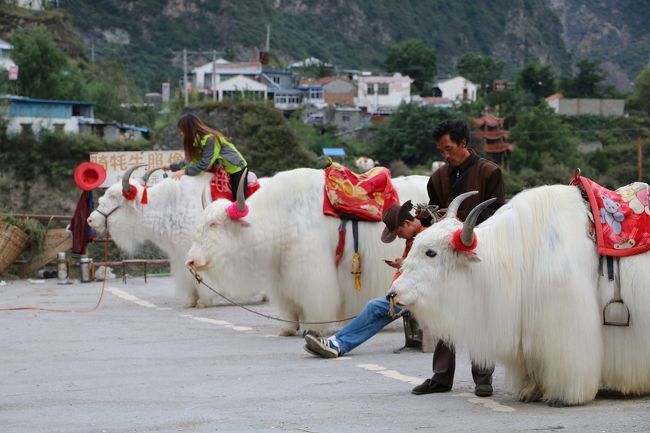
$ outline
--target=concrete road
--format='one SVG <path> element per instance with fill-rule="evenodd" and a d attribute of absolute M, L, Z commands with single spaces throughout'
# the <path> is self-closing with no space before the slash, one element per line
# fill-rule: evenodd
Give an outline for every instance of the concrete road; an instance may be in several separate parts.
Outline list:
<path fill-rule="evenodd" d="M 174 297 L 171 278 L 150 278 L 146 285 L 142 279 L 114 280 L 108 283 L 100 309 L 89 312 L 0 311 L 0 386 L 0 433 L 19 432 L 114 433 L 135 432 L 481 432 L 650 432 L 650 398 L 624 399 L 608 396 L 581 407 L 554 409 L 541 403 L 519 404 L 504 382 L 503 370 L 497 366 L 494 383 L 496 392 L 492 398 L 475 398 L 466 352 L 460 350 L 454 390 L 446 394 L 415 396 L 409 390 L 430 375 L 431 354 L 412 351 L 392 354 L 405 341 L 400 323 L 396 323 L 347 356 L 334 360 L 317 359 L 303 352 L 302 337 L 276 337 L 277 323 L 232 306 L 185 310 Z M 53 279 L 37 285 L 21 279 L 0 287 L 0 308 L 31 306 L 80 310 L 94 307 L 100 292 L 101 283 L 58 285 Z M 266 303 L 253 307 L 267 314 L 276 310 Z"/>

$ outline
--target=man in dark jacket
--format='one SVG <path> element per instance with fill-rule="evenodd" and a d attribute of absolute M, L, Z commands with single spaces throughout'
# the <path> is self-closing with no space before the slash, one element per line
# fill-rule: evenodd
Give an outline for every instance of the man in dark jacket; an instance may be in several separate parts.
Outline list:
<path fill-rule="evenodd" d="M 446 163 L 432 174 L 427 185 L 430 204 L 446 209 L 453 199 L 459 195 L 469 191 L 478 191 L 477 195 L 470 197 L 463 201 L 456 216 L 463 221 L 474 207 L 485 200 L 495 197 L 498 199 L 482 212 L 477 220 L 478 224 L 493 214 L 505 201 L 504 184 L 499 166 L 478 156 L 475 152 L 467 147 L 470 139 L 469 128 L 463 121 L 448 120 L 440 123 L 435 129 L 433 134 L 437 147 Z M 416 395 L 451 391 L 455 369 L 455 354 L 453 346 L 443 341 L 439 341 L 433 354 L 433 377 L 412 389 L 412 393 Z M 482 397 L 493 395 L 492 378 L 494 366 L 482 367 L 472 363 L 472 374 L 475 384 L 475 395 Z M 420 216 L 423 226 L 429 224 L 424 215 Z"/>

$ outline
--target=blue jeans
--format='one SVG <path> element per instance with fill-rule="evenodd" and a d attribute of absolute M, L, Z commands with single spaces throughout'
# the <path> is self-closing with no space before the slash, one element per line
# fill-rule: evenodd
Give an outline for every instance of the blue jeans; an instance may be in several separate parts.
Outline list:
<path fill-rule="evenodd" d="M 388 324 L 396 319 L 389 317 L 389 301 L 383 297 L 378 297 L 368 302 L 358 316 L 338 332 L 334 336 L 339 345 L 340 353 L 343 354 L 352 350 L 373 336 Z M 396 314 L 400 311 L 399 307 L 395 306 L 394 311 Z"/>

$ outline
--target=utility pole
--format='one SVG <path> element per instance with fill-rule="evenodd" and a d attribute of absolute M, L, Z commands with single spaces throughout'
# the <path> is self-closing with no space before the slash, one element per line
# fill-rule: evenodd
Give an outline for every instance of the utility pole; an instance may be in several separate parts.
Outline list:
<path fill-rule="evenodd" d="M 216 97 L 216 93 L 215 89 L 216 85 L 216 60 L 217 54 L 216 50 L 213 50 L 212 54 L 212 78 L 211 80 L 212 86 L 211 85 L 212 90 L 212 98 L 213 102 L 216 102 L 217 98 Z"/>
<path fill-rule="evenodd" d="M 266 41 L 265 49 L 268 54 L 270 51 L 270 28 L 271 28 L 270 24 L 267 24 L 266 27 L 267 28 Z"/>
<path fill-rule="evenodd" d="M 187 50 L 183 48 L 183 72 L 184 76 L 183 83 L 184 101 L 184 105 L 186 108 L 189 104 L 188 84 L 187 79 L 188 81 L 187 66 Z"/>
<path fill-rule="evenodd" d="M 639 183 L 643 181 L 642 176 L 643 175 L 642 170 L 643 166 L 642 161 L 643 153 L 642 142 L 642 138 L 640 134 L 638 137 L 637 135 L 637 171 L 638 175 L 637 179 Z"/>

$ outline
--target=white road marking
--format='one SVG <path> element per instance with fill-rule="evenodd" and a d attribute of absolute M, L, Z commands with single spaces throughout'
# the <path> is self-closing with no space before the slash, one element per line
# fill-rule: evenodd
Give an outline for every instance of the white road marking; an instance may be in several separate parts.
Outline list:
<path fill-rule="evenodd" d="M 147 301 L 141 299 L 129 293 L 114 287 L 107 287 L 106 290 L 118 297 L 123 299 L 134 303 L 143 307 L 150 308 L 158 308 L 158 306 L 154 304 Z"/>
<path fill-rule="evenodd" d="M 471 403 L 476 404 L 480 404 L 494 411 L 501 412 L 512 412 L 516 410 L 509 406 L 503 405 L 495 401 L 485 397 L 477 397 L 473 394 L 469 393 L 462 393 L 453 395 L 457 397 L 462 397 Z"/>
<path fill-rule="evenodd" d="M 215 319 L 200 317 L 189 315 L 190 318 L 201 322 L 209 323 L 222 326 L 227 325 L 232 325 L 231 323 L 223 320 L 219 320 Z"/>
<path fill-rule="evenodd" d="M 405 375 L 395 370 L 389 370 L 377 364 L 358 364 L 357 367 L 382 375 L 386 377 L 408 383 L 416 386 L 422 382 L 421 378 L 414 377 Z M 460 397 L 464 398 L 469 402 L 473 404 L 480 404 L 487 408 L 497 412 L 512 412 L 516 410 L 512 407 L 501 404 L 487 397 L 477 397 L 471 393 L 459 393 L 457 394 L 452 394 L 456 397 Z"/>
<path fill-rule="evenodd" d="M 169 310 L 172 308 L 164 307 L 160 307 L 150 302 L 141 299 L 134 295 L 120 289 L 113 287 L 107 287 L 106 290 L 118 297 L 146 308 L 155 308 L 161 310 Z M 246 326 L 237 326 L 227 321 L 208 318 L 195 316 L 188 314 L 179 314 L 179 317 L 188 318 L 201 322 L 221 326 L 240 332 L 245 332 L 252 331 L 253 328 Z"/>
<path fill-rule="evenodd" d="M 415 385 L 421 384 L 422 379 L 415 377 L 404 375 L 395 370 L 388 370 L 383 367 L 376 364 L 359 364 L 356 366 L 364 369 L 375 372 L 389 378 Z"/>
<path fill-rule="evenodd" d="M 253 330 L 253 328 L 245 326 L 237 326 L 227 321 L 208 318 L 195 316 L 190 316 L 188 317 L 199 322 L 209 323 L 221 326 L 232 329 L 239 332 L 247 332 Z"/>

